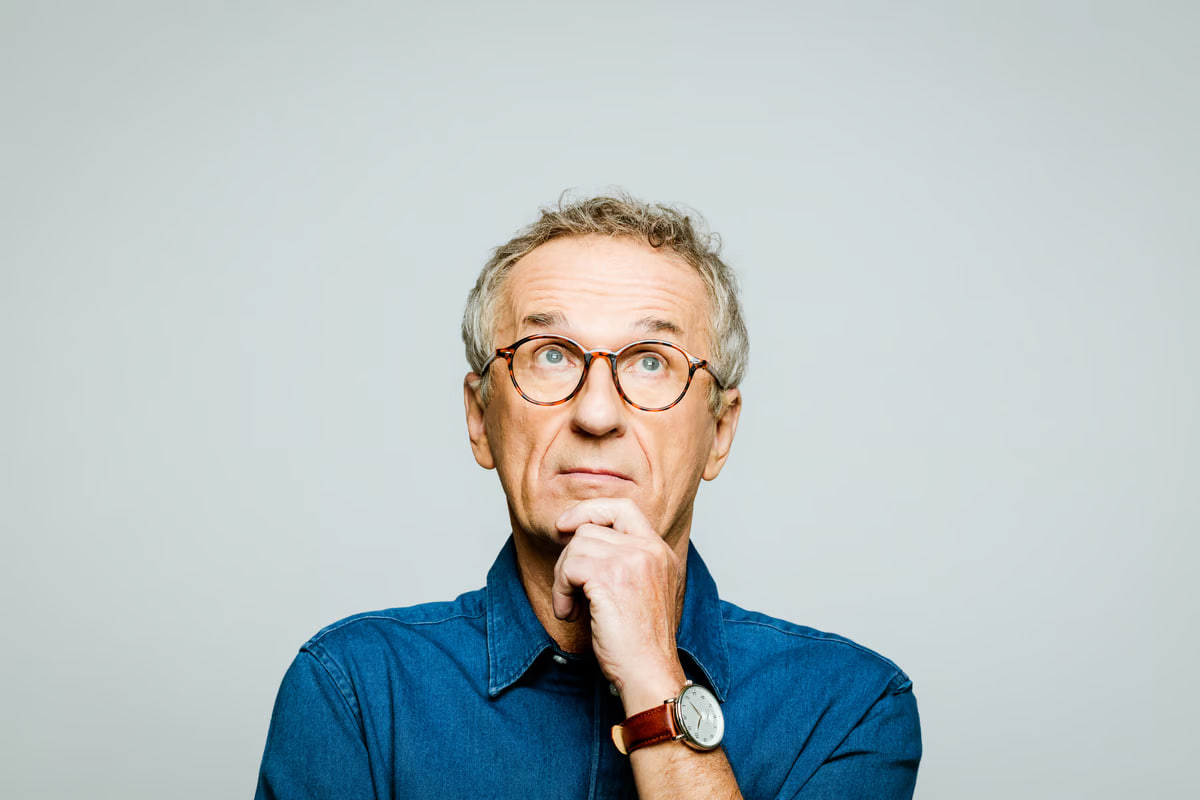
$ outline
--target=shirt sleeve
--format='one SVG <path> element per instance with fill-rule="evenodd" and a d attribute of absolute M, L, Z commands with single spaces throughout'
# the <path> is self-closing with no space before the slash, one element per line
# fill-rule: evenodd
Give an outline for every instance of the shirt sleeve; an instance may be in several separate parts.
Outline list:
<path fill-rule="evenodd" d="M 327 665 L 307 650 L 301 650 L 285 675 L 275 703 L 255 795 L 256 800 L 321 800 L 325 798 L 347 800 L 374 798 L 375 794 L 361 720 L 342 689 Z"/>
<path fill-rule="evenodd" d="M 909 800 L 913 795 L 922 748 L 919 718 L 911 683 L 906 679 L 899 687 L 891 687 L 870 709 L 822 765 L 794 796 L 798 800 Z"/>

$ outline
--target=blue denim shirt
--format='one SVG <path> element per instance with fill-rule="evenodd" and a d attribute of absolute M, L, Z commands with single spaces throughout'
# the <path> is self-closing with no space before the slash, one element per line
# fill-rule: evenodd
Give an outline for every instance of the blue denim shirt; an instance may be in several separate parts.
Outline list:
<path fill-rule="evenodd" d="M 447 602 L 355 615 L 326 628 L 304 645 L 283 679 L 268 734 L 256 798 L 274 798 L 518 798 L 522 800 L 636 797 L 629 760 L 612 745 L 609 729 L 625 717 L 621 704 L 592 658 L 559 651 L 534 615 L 519 577 L 511 538 L 488 573 L 487 587 Z M 871 798 L 911 798 L 921 751 L 918 714 L 910 680 L 894 663 L 848 640 L 742 609 L 719 599 L 714 581 L 694 548 L 690 549 L 678 648 L 687 677 L 710 688 L 721 701 L 726 722 L 724 748 L 745 798 Z"/>

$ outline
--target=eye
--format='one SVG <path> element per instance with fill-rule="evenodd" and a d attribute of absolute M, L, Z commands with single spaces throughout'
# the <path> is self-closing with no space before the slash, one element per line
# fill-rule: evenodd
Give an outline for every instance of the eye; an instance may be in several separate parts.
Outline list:
<path fill-rule="evenodd" d="M 664 366 L 660 357 L 653 354 L 644 354 L 639 357 L 638 367 L 641 371 L 649 373 L 660 371 Z"/>
<path fill-rule="evenodd" d="M 651 342 L 638 342 L 626 349 L 621 355 L 619 367 L 622 376 L 627 379 L 648 382 L 674 381 L 675 377 L 686 372 L 686 366 L 682 367 L 683 373 L 673 350 L 667 346 Z"/>
<path fill-rule="evenodd" d="M 561 345 L 555 344 L 548 344 L 538 349 L 533 357 L 535 365 L 545 368 L 552 368 L 567 367 L 571 365 L 572 361 L 571 353 Z"/>
<path fill-rule="evenodd" d="M 651 348 L 645 348 L 638 351 L 626 354 L 623 358 L 622 372 L 629 375 L 648 378 L 662 376 L 670 372 L 672 368 L 668 355 Z"/>

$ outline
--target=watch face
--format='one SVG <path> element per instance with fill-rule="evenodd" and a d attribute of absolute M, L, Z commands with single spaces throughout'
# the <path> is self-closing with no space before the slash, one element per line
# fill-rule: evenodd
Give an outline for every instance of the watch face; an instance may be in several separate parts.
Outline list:
<path fill-rule="evenodd" d="M 706 688 L 695 684 L 684 689 L 676 704 L 677 721 L 691 743 L 702 749 L 712 749 L 718 746 L 723 738 L 724 728 L 724 718 L 716 697 Z"/>

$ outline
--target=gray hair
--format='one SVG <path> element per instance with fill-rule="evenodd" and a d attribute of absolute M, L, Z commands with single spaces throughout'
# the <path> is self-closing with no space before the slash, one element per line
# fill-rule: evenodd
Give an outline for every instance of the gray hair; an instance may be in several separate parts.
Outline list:
<path fill-rule="evenodd" d="M 484 364 L 494 351 L 493 335 L 499 306 L 503 298 L 508 274 L 516 263 L 535 248 L 557 238 L 597 235 L 631 238 L 666 250 L 695 268 L 706 289 L 712 312 L 708 333 L 710 351 L 708 359 L 711 370 L 726 389 L 738 387 L 746 369 L 749 347 L 748 336 L 743 319 L 735 274 L 719 257 L 720 237 L 709 232 L 703 218 L 693 211 L 639 201 L 625 194 L 565 202 L 565 194 L 556 207 L 541 208 L 539 218 L 506 243 L 496 248 L 481 272 L 468 297 L 461 328 L 468 362 L 473 372 L 481 373 Z M 724 408 L 724 393 L 712 383 L 708 402 L 715 416 Z M 481 393 L 485 403 L 491 391 L 487 375 L 482 376 Z"/>

